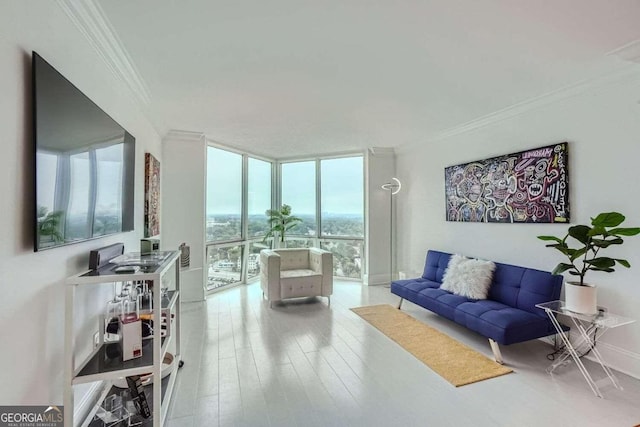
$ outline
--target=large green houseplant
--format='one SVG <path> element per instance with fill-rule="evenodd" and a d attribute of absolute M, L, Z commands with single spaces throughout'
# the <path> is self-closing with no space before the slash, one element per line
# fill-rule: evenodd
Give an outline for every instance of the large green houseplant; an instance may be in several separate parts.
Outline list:
<path fill-rule="evenodd" d="M 560 262 L 553 271 L 554 275 L 566 272 L 578 278 L 578 282 L 568 282 L 568 284 L 585 288 L 592 288 L 593 300 L 584 306 L 578 306 L 569 301 L 569 292 L 575 292 L 568 285 L 565 289 L 567 308 L 587 313 L 597 313 L 595 302 L 595 288 L 584 281 L 586 273 L 590 271 L 615 272 L 614 266 L 619 265 L 629 268 L 630 264 L 627 260 L 602 256 L 600 252 L 614 245 L 622 245 L 624 241 L 622 237 L 634 236 L 640 233 L 640 228 L 636 227 L 624 228 L 619 226 L 626 220 L 625 216 L 617 212 L 604 212 L 591 219 L 591 226 L 583 225 L 570 226 L 566 234 L 563 238 L 546 235 L 537 237 L 550 243 L 545 246 L 556 249 L 566 257 L 568 262 Z M 570 247 L 568 241 L 569 237 L 576 241 L 575 247 Z"/>
<path fill-rule="evenodd" d="M 292 208 L 288 204 L 283 204 L 280 209 L 268 209 L 265 214 L 268 216 L 268 220 L 270 227 L 263 240 L 265 240 L 271 237 L 278 237 L 281 244 L 284 244 L 286 231 L 287 232 L 301 222 L 303 220 L 291 214 Z"/>

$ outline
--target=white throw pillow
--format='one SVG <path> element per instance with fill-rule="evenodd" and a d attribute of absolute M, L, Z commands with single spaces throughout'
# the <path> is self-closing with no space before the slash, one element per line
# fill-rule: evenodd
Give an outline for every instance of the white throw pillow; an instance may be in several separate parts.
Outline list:
<path fill-rule="evenodd" d="M 455 254 L 450 257 L 447 268 L 444 273 L 442 283 L 439 289 L 445 290 L 452 293 L 458 293 L 460 289 L 460 280 L 458 272 L 459 270 L 459 266 L 470 259 L 462 255 Z"/>
<path fill-rule="evenodd" d="M 492 280 L 493 273 L 495 269 L 495 264 L 490 261 L 475 259 L 470 259 L 460 255 L 453 255 L 451 258 L 444 276 L 441 289 L 476 300 L 487 298 Z"/>

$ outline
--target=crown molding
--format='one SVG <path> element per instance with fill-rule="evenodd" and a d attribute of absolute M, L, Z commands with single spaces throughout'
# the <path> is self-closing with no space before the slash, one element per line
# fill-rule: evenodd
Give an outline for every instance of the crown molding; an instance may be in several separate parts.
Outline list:
<path fill-rule="evenodd" d="M 640 63 L 640 39 L 633 41 L 626 44 L 607 53 L 607 55 L 616 56 L 622 60 L 631 62 Z"/>
<path fill-rule="evenodd" d="M 368 150 L 369 154 L 370 154 L 374 156 L 391 156 L 395 155 L 395 149 L 392 147 L 369 147 Z"/>
<path fill-rule="evenodd" d="M 163 137 L 163 141 L 190 141 L 197 142 L 201 141 L 204 142 L 205 138 L 205 133 L 199 132 L 184 130 L 173 129 L 168 131 L 166 135 Z"/>
<path fill-rule="evenodd" d="M 593 78 L 584 80 L 521 102 L 470 121 L 436 133 L 426 138 L 428 142 L 438 142 L 448 138 L 492 125 L 497 123 L 544 107 L 579 95 L 583 93 L 625 81 L 640 82 L 640 71 L 636 64 L 630 64 L 617 71 Z M 404 150 L 424 143 L 423 142 L 413 142 L 397 147 Z"/>
<path fill-rule="evenodd" d="M 58 4 L 94 48 L 112 73 L 125 84 L 142 107 L 148 107 L 151 100 L 151 95 L 147 85 L 141 76 L 116 33 L 109 22 L 99 4 L 94 0 L 55 0 Z"/>

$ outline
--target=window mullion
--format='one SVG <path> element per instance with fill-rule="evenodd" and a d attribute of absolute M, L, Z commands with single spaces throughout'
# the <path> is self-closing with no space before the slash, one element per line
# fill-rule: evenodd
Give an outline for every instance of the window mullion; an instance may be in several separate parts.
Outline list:
<path fill-rule="evenodd" d="M 320 158 L 315 160 L 316 174 L 316 225 L 317 229 L 316 234 L 316 239 L 317 245 L 319 248 L 319 240 L 322 235 L 322 225 L 321 214 L 322 210 L 321 203 L 321 162 Z"/>

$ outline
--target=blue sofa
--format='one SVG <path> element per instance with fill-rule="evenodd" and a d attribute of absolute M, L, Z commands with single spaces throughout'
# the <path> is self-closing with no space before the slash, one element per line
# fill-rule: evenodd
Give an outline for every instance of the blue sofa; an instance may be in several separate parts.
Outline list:
<path fill-rule="evenodd" d="M 391 292 L 401 297 L 398 309 L 405 299 L 455 322 L 489 339 L 496 362 L 502 363 L 499 344 L 508 345 L 555 334 L 556 331 L 544 311 L 534 306 L 539 303 L 559 299 L 562 286 L 563 277 L 539 270 L 505 264 L 497 263 L 487 300 L 475 300 L 440 289 L 444 273 L 452 254 L 431 250 L 427 254 L 423 275 L 419 278 L 394 281 L 391 285 Z"/>

